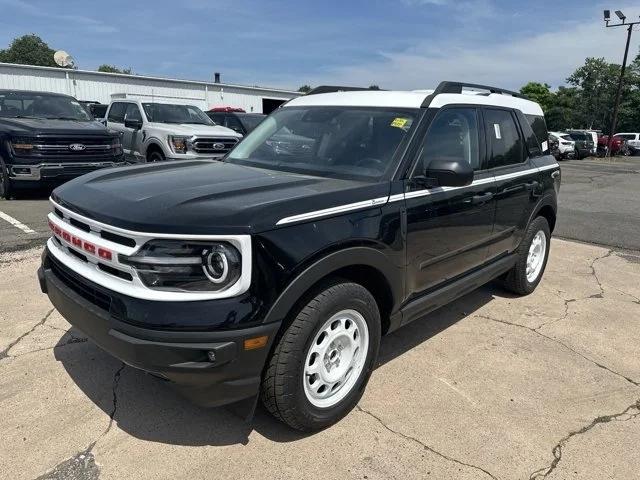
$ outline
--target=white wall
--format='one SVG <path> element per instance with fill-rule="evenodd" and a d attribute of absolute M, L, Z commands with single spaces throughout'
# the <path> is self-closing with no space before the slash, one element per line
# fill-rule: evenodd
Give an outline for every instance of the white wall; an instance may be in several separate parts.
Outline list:
<path fill-rule="evenodd" d="M 124 93 L 160 102 L 165 101 L 172 103 L 178 102 L 195 105 L 205 110 L 215 106 L 232 106 L 242 108 L 248 112 L 262 112 L 262 98 L 286 100 L 296 97 L 300 93 L 286 90 L 168 79 L 142 76 L 115 74 L 44 67 L 37 67 L 0 63 L 0 89 L 47 91 L 72 95 L 79 100 L 96 101 L 103 103 L 109 103 L 112 94 L 120 94 Z"/>

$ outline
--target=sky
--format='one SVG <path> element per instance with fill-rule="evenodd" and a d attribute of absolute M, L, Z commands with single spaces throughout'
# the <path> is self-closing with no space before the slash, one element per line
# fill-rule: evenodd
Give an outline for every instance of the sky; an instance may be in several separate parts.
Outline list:
<path fill-rule="evenodd" d="M 78 68 L 92 70 L 104 63 L 131 68 L 138 74 L 211 81 L 214 72 L 222 72 L 222 82 L 295 89 L 304 84 L 315 86 L 322 84 L 366 86 L 374 84 L 386 89 L 432 89 L 442 80 L 459 80 L 517 89 L 529 81 L 546 82 L 556 89 L 588 57 L 604 57 L 609 61 L 621 63 L 626 33 L 623 28 L 604 28 L 602 13 L 603 8 L 620 9 L 631 19 L 638 20 L 640 6 L 638 1 L 614 0 L 615 4 L 586 0 L 326 0 L 322 1 L 286 0 L 253 1 L 249 0 L 100 0 L 0 0 L 3 24 L 0 34 L 0 48 L 6 48 L 13 38 L 28 33 L 40 35 L 52 48 L 66 50 L 75 58 Z M 640 44 L 640 29 L 638 25 L 632 40 L 630 60 L 637 54 Z"/>

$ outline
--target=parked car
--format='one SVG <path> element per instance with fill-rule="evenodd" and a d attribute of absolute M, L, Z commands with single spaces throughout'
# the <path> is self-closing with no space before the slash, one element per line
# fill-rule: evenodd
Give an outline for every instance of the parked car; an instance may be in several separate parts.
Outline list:
<path fill-rule="evenodd" d="M 221 162 L 193 162 L 163 166 L 138 165 L 106 174 L 95 173 L 62 186 L 52 193 L 51 232 L 38 274 L 42 289 L 62 315 L 101 347 L 129 365 L 159 375 L 197 403 L 210 406 L 242 401 L 251 411 L 259 393 L 268 411 L 291 427 L 302 430 L 321 429 L 339 420 L 357 404 L 375 367 L 381 337 L 497 277 L 512 293 L 529 295 L 542 280 L 556 218 L 560 168 L 548 151 L 542 108 L 517 94 L 489 86 L 484 96 L 466 92 L 462 83 L 443 82 L 433 92 L 341 91 L 297 97 L 273 113 Z M 273 147 L 270 139 L 291 135 L 308 139 L 303 157 Z M 533 123 L 543 136 L 533 133 Z"/>
<path fill-rule="evenodd" d="M 227 127 L 244 136 L 249 133 L 259 125 L 267 116 L 263 114 L 253 113 L 229 112 L 221 112 L 210 111 L 206 112 L 209 117 L 215 124 Z"/>
<path fill-rule="evenodd" d="M 61 182 L 100 168 L 122 165 L 124 161 L 120 136 L 115 132 L 109 131 L 102 125 L 93 121 L 77 100 L 70 96 L 50 93 L 26 91 L 0 90 L 0 197 L 11 198 L 15 190 L 40 187 L 46 183 Z"/>
<path fill-rule="evenodd" d="M 594 143 L 593 138 L 591 133 L 585 131 L 577 130 L 569 130 L 567 132 L 570 138 L 575 142 L 574 146 L 576 158 L 581 159 L 592 155 L 596 147 L 596 143 Z"/>
<path fill-rule="evenodd" d="M 614 134 L 611 144 L 611 155 L 621 155 L 625 156 L 630 154 L 629 149 L 626 145 L 625 139 Z M 609 141 L 609 135 L 601 135 L 598 140 L 598 147 L 605 151 L 608 149 Z"/>
<path fill-rule="evenodd" d="M 78 102 L 87 110 L 91 117 L 99 121 L 103 121 L 108 107 L 108 105 L 93 101 L 82 101 Z"/>
<path fill-rule="evenodd" d="M 220 159 L 233 148 L 242 136 L 230 129 L 217 125 L 201 110 L 194 106 L 148 102 L 137 100 L 124 99 L 111 101 L 106 116 L 106 123 L 108 127 L 121 132 L 124 153 L 127 160 L 132 163 L 154 162 L 168 160 Z"/>
<path fill-rule="evenodd" d="M 557 159 L 559 160 L 575 158 L 576 154 L 575 147 L 575 142 L 568 133 L 564 132 L 549 132 L 549 142 L 557 144 Z"/>
<path fill-rule="evenodd" d="M 630 155 L 636 155 L 640 154 L 640 133 L 617 133 L 613 138 L 619 138 L 625 141 L 630 151 Z"/>

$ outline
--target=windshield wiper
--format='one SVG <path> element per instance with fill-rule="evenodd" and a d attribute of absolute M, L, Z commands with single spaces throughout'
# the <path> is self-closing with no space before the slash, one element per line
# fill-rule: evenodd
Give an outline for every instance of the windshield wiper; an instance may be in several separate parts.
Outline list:
<path fill-rule="evenodd" d="M 64 120 L 83 121 L 88 121 L 85 119 L 74 117 L 70 117 L 60 116 L 58 117 L 42 117 L 46 119 Z"/>

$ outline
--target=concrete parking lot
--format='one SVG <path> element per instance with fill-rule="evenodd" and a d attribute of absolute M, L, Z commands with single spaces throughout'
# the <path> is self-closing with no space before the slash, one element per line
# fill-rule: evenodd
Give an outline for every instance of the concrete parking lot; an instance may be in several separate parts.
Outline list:
<path fill-rule="evenodd" d="M 40 249 L 1 254 L 0 259 L 0 424 L 0 477 L 5 479 L 62 478 L 381 478 L 490 478 L 513 479 L 540 478 L 636 478 L 640 470 L 639 429 L 640 401 L 640 255 L 554 239 L 550 262 L 543 282 L 533 295 L 517 299 L 491 284 L 383 339 L 380 363 L 358 408 L 336 426 L 312 435 L 295 434 L 260 410 L 250 427 L 225 409 L 205 410 L 186 403 L 159 380 L 124 365 L 104 353 L 66 323 L 39 292 L 34 274 Z"/>
<path fill-rule="evenodd" d="M 637 478 L 640 470 L 640 280 L 640 215 L 639 210 L 640 158 L 614 161 L 592 160 L 564 162 L 557 236 L 579 240 L 553 239 L 547 272 L 538 289 L 529 297 L 514 297 L 492 283 L 383 339 L 379 365 L 359 406 L 340 423 L 322 432 L 306 435 L 289 430 L 260 409 L 251 425 L 224 409 L 202 409 L 187 403 L 160 380 L 126 366 L 101 351 L 63 319 L 40 292 L 35 275 L 42 244 L 46 236 L 47 191 L 0 204 L 0 338 L 0 479 L 193 478 L 307 478 L 568 479 Z M 7 220 L 7 216 L 33 232 L 29 233 Z"/>

